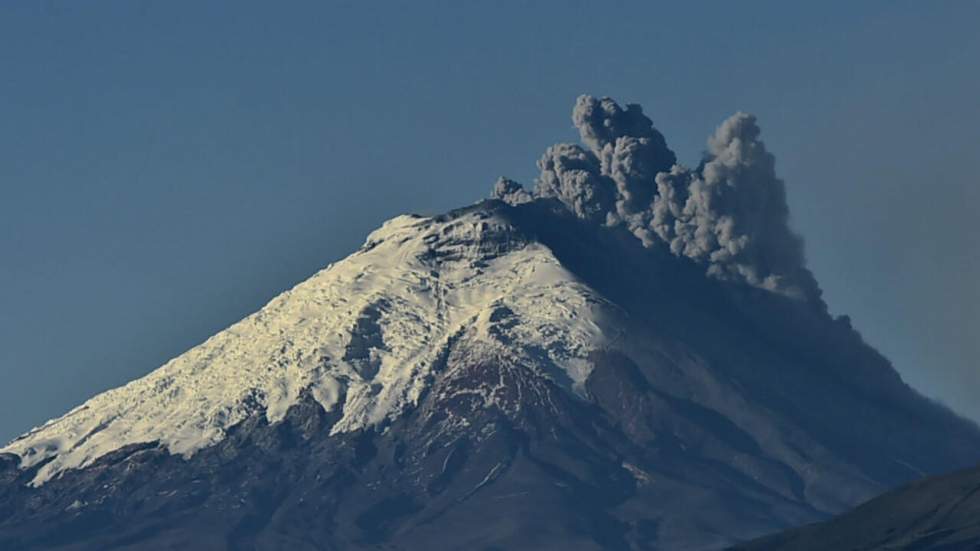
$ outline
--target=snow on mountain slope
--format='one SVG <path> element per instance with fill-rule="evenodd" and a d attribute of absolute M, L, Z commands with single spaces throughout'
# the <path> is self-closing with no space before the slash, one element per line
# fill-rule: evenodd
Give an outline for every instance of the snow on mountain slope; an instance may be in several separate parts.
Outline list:
<path fill-rule="evenodd" d="M 140 379 L 96 396 L 63 416 L 25 434 L 0 451 L 19 455 L 25 468 L 47 460 L 32 482 L 38 486 L 66 469 L 83 467 L 109 452 L 129 444 L 157 441 L 171 452 L 187 456 L 224 438 L 226 430 L 255 412 L 263 412 L 270 422 L 278 421 L 306 388 L 328 412 L 342 406 L 343 415 L 332 432 L 342 432 L 385 423 L 419 400 L 448 342 L 464 331 L 490 347 L 521 355 L 524 362 L 545 374 L 557 368 L 567 374 L 569 390 L 579 392 L 589 372 L 588 353 L 607 344 L 617 310 L 567 272 L 544 245 L 525 239 L 503 219 L 479 211 L 452 218 L 396 217 L 371 234 L 360 250 L 272 300 L 265 307 Z"/>

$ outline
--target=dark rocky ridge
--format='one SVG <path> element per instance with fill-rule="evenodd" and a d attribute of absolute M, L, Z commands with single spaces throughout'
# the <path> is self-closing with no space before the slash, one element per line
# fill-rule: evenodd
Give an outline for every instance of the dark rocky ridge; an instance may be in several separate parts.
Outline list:
<path fill-rule="evenodd" d="M 702 268 L 657 248 L 647 249 L 624 231 L 590 225 L 567 214 L 556 202 L 538 200 L 517 207 L 487 201 L 470 209 L 508 217 L 520 234 L 496 236 L 481 247 L 495 251 L 537 240 L 550 248 L 566 268 L 629 314 L 620 345 L 626 353 L 596 351 L 585 401 L 568 393 L 560 381 L 484 353 L 463 334 L 446 349 L 440 370 L 418 407 L 386 427 L 328 436 L 338 412 L 327 413 L 309 397 L 291 408 L 283 422 L 269 426 L 260 414 L 238 425 L 225 440 L 184 460 L 149 443 L 118 450 L 85 469 L 68 472 L 36 489 L 24 486 L 33 476 L 7 457 L 0 458 L 0 549 L 366 549 L 710 549 L 832 516 L 902 482 L 975 463 L 980 456 L 980 434 L 976 427 L 915 394 L 843 319 L 831 319 L 820 301 L 804 303 L 764 291 L 708 279 Z M 479 396 L 498 391 L 497 405 L 488 406 Z"/>
<path fill-rule="evenodd" d="M 874 499 L 850 512 L 825 522 L 796 529 L 737 547 L 738 551 L 821 551 L 826 549 L 948 551 L 975 551 L 980 549 L 980 466 L 971 469 L 918 481 Z"/>

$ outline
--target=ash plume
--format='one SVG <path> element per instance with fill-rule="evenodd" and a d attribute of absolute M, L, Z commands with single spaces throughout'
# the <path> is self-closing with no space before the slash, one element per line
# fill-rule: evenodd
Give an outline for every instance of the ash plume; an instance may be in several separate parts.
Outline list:
<path fill-rule="evenodd" d="M 533 196 L 523 188 L 521 184 L 508 178 L 500 177 L 495 184 L 492 191 L 492 198 L 499 199 L 513 205 L 521 204 L 533 200 Z"/>
<path fill-rule="evenodd" d="M 579 132 L 581 138 L 598 160 L 600 172 L 615 183 L 616 195 L 614 220 L 630 220 L 647 211 L 656 189 L 650 185 L 657 173 L 667 170 L 676 162 L 676 157 L 668 147 L 662 134 L 654 128 L 651 120 L 644 115 L 639 105 L 629 104 L 624 110 L 610 98 L 596 99 L 590 96 L 580 96 L 573 110 L 572 119 Z"/>
<path fill-rule="evenodd" d="M 539 198 L 556 198 L 581 219 L 610 226 L 624 226 L 648 247 L 662 246 L 705 266 L 708 276 L 744 283 L 804 300 L 819 300 L 820 290 L 805 264 L 802 240 L 789 227 L 784 183 L 775 174 L 775 159 L 765 148 L 755 116 L 739 112 L 724 121 L 708 140 L 706 156 L 695 170 L 679 165 L 662 135 L 638 105 L 630 104 L 623 108 L 610 98 L 597 99 L 587 95 L 579 97 L 571 115 L 584 146 L 562 143 L 549 147 L 537 164 L 540 171 L 533 193 L 525 190 L 516 182 L 503 178 L 495 185 L 493 197 L 515 204 Z"/>

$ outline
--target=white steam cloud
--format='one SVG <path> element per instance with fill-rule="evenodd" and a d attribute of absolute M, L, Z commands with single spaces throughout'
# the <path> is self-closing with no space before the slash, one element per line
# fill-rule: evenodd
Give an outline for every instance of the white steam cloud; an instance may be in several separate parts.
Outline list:
<path fill-rule="evenodd" d="M 700 166 L 694 170 L 677 164 L 675 155 L 639 105 L 627 105 L 625 110 L 610 98 L 579 97 L 571 116 L 586 148 L 573 144 L 559 144 L 549 147 L 538 163 L 541 173 L 531 194 L 516 182 L 502 178 L 495 184 L 493 196 L 514 205 L 538 198 L 557 198 L 579 217 L 596 223 L 627 228 L 648 247 L 665 246 L 675 255 L 684 256 L 704 265 L 709 275 L 720 279 L 733 280 L 805 300 L 818 300 L 820 291 L 811 273 L 806 269 L 802 240 L 790 230 L 784 183 L 775 176 L 774 159 L 759 138 L 760 130 L 754 116 L 739 112 L 722 123 L 708 141 L 708 151 Z"/>

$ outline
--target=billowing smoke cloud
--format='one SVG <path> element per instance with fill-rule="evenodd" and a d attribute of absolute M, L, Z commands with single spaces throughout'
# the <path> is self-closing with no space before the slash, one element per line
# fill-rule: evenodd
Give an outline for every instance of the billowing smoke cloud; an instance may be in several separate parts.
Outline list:
<path fill-rule="evenodd" d="M 616 189 L 615 214 L 610 221 L 636 219 L 647 211 L 656 191 L 652 183 L 657 173 L 670 169 L 676 160 L 674 153 L 667 147 L 665 137 L 654 128 L 651 120 L 644 115 L 640 106 L 632 104 L 623 109 L 608 97 L 598 100 L 590 96 L 580 96 L 577 101 L 571 117 L 583 141 L 599 161 L 599 172 L 613 181 Z"/>
<path fill-rule="evenodd" d="M 605 221 L 607 212 L 614 208 L 616 199 L 616 191 L 613 183 L 603 176 L 595 156 L 577 145 L 569 144 L 558 144 L 548 148 L 538 163 L 540 174 L 535 192 L 538 197 L 557 197 L 580 217 L 592 221 Z"/>
<path fill-rule="evenodd" d="M 494 197 L 516 204 L 538 197 L 558 199 L 580 218 L 607 225 L 626 227 L 647 246 L 666 246 L 671 252 L 704 264 L 709 275 L 722 279 L 733 280 L 803 299 L 818 299 L 820 292 L 812 275 L 805 267 L 802 240 L 789 229 L 785 185 L 775 176 L 774 159 L 759 138 L 760 130 L 753 116 L 739 112 L 722 123 L 708 141 L 708 152 L 696 171 L 679 165 L 661 133 L 657 131 L 638 105 L 628 105 L 623 109 L 611 99 L 581 96 L 576 103 L 572 118 L 587 149 L 574 144 L 559 144 L 549 147 L 537 165 L 541 171 L 533 195 L 512 180 L 500 179 L 494 189 Z"/>
<path fill-rule="evenodd" d="M 803 241 L 788 228 L 788 210 L 783 182 L 776 177 L 773 158 L 759 138 L 760 130 L 753 115 L 737 113 L 725 121 L 708 140 L 708 155 L 699 170 L 694 172 L 679 166 L 656 176 L 657 197 L 653 204 L 653 218 L 650 227 L 674 252 L 707 264 L 709 274 L 723 278 L 741 279 L 752 285 L 797 296 L 811 296 L 818 291 L 814 279 L 804 266 Z"/>
<path fill-rule="evenodd" d="M 513 180 L 502 177 L 497 180 L 494 186 L 492 193 L 492 198 L 500 199 L 512 205 L 516 205 L 528 202 L 533 200 L 533 196 L 523 188 L 521 184 Z"/>

